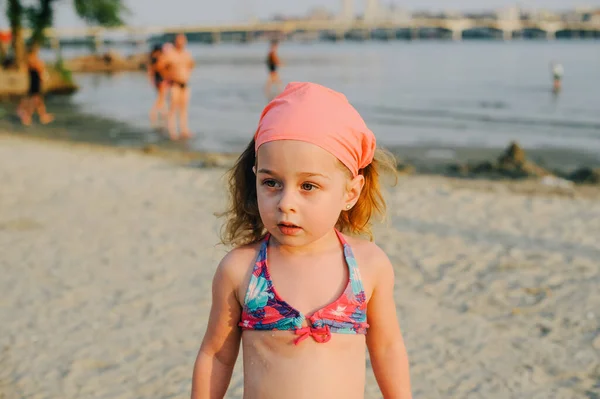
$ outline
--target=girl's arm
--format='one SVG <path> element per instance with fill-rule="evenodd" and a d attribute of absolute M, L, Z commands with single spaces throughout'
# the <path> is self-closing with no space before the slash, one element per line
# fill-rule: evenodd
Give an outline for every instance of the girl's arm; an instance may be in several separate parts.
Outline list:
<path fill-rule="evenodd" d="M 241 314 L 241 307 L 236 295 L 236 289 L 233 277 L 231 257 L 226 256 L 217 269 L 213 279 L 212 292 L 212 303 L 207 330 L 203 339 L 194 367 L 191 396 L 192 399 L 220 399 L 224 397 L 228 387 L 239 350 L 241 332 L 237 325 Z"/>
<path fill-rule="evenodd" d="M 377 275 L 373 293 L 368 304 L 367 316 L 370 327 L 367 334 L 367 344 L 374 373 L 384 399 L 412 399 L 409 371 L 409 363 L 397 317 L 395 301 L 393 293 L 394 285 L 394 273 L 393 268 L 389 260 L 382 250 L 378 249 L 380 253 L 375 256 L 377 260 L 376 271 Z"/>

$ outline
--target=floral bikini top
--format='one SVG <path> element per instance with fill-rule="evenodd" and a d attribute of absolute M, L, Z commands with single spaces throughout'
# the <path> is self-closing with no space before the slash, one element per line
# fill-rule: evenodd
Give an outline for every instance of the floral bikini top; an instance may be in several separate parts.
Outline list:
<path fill-rule="evenodd" d="M 305 316 L 282 299 L 275 290 L 269 271 L 267 259 L 267 251 L 270 234 L 266 236 L 261 245 L 245 297 L 241 320 L 238 325 L 244 330 L 293 330 L 298 337 L 294 342 L 297 345 L 311 335 L 316 342 L 323 343 L 328 342 L 331 337 L 331 332 L 349 334 L 366 334 L 368 328 L 366 311 L 367 307 L 366 297 L 358 267 L 350 246 L 345 240 L 340 232 L 336 231 L 338 238 L 342 244 L 344 255 L 349 271 L 349 280 L 346 288 L 342 295 L 334 302 L 315 312 L 310 316 Z M 309 327 L 301 327 L 306 319 L 309 323 Z"/>

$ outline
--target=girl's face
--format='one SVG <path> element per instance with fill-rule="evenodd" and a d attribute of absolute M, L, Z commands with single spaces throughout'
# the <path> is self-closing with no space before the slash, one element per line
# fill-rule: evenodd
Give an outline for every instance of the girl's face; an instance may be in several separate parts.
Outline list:
<path fill-rule="evenodd" d="M 313 144 L 292 140 L 277 140 L 260 145 L 257 155 L 257 163 L 255 168 L 258 205 L 261 219 L 266 228 L 280 244 L 292 246 L 301 246 L 314 242 L 332 231 L 342 211 L 357 201 L 365 179 L 360 175 L 351 180 L 349 172 L 332 154 Z"/>

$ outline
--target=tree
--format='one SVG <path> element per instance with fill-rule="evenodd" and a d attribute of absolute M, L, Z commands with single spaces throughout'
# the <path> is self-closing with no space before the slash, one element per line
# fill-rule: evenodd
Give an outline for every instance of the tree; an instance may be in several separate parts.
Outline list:
<path fill-rule="evenodd" d="M 38 0 L 37 6 L 24 7 L 21 0 L 8 0 L 7 5 L 6 14 L 11 26 L 13 41 L 13 48 L 16 62 L 20 66 L 24 64 L 25 56 L 25 49 L 23 37 L 23 20 L 26 19 L 28 25 L 32 30 L 32 41 L 41 44 L 45 38 L 45 30 L 53 25 L 53 11 L 58 0 Z M 124 22 L 122 16 L 129 13 L 122 0 L 72 0 L 77 15 L 90 25 L 98 25 L 112 27 L 123 25 Z"/>
<path fill-rule="evenodd" d="M 15 60 L 19 66 L 23 61 L 25 56 L 25 52 L 22 28 L 22 16 L 24 12 L 24 8 L 21 4 L 20 0 L 8 0 L 6 14 L 10 24 L 12 33 L 12 44 Z"/>
<path fill-rule="evenodd" d="M 73 0 L 76 13 L 89 24 L 97 24 L 102 26 L 111 27 L 120 26 L 124 24 L 124 22 L 121 17 L 122 16 L 129 13 L 122 0 Z"/>
<path fill-rule="evenodd" d="M 25 8 L 25 14 L 28 24 L 32 30 L 31 41 L 33 43 L 42 44 L 45 38 L 45 29 L 51 26 L 53 21 L 53 3 L 57 0 L 39 0 L 38 8 L 33 6 Z"/>

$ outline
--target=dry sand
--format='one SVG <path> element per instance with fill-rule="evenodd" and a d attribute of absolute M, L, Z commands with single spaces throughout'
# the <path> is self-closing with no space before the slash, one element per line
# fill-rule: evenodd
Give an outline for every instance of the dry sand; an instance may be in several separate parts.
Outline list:
<path fill-rule="evenodd" d="M 210 302 L 210 282 L 215 266 L 227 249 L 217 245 L 219 221 L 212 216 L 224 204 L 222 169 L 198 169 L 138 153 L 32 141 L 0 134 L 0 398 L 186 398 L 189 394 L 192 366 L 206 324 Z M 600 196 L 596 190 L 577 190 L 561 195 L 545 193 L 533 183 L 516 184 L 459 181 L 438 177 L 404 177 L 390 193 L 390 224 L 376 228 L 376 239 L 396 265 L 396 298 L 410 358 L 415 398 L 600 398 Z M 242 380 L 239 366 L 232 380 L 229 397 L 240 397 Z M 366 398 L 379 398 L 377 386 L 369 369 Z"/>

